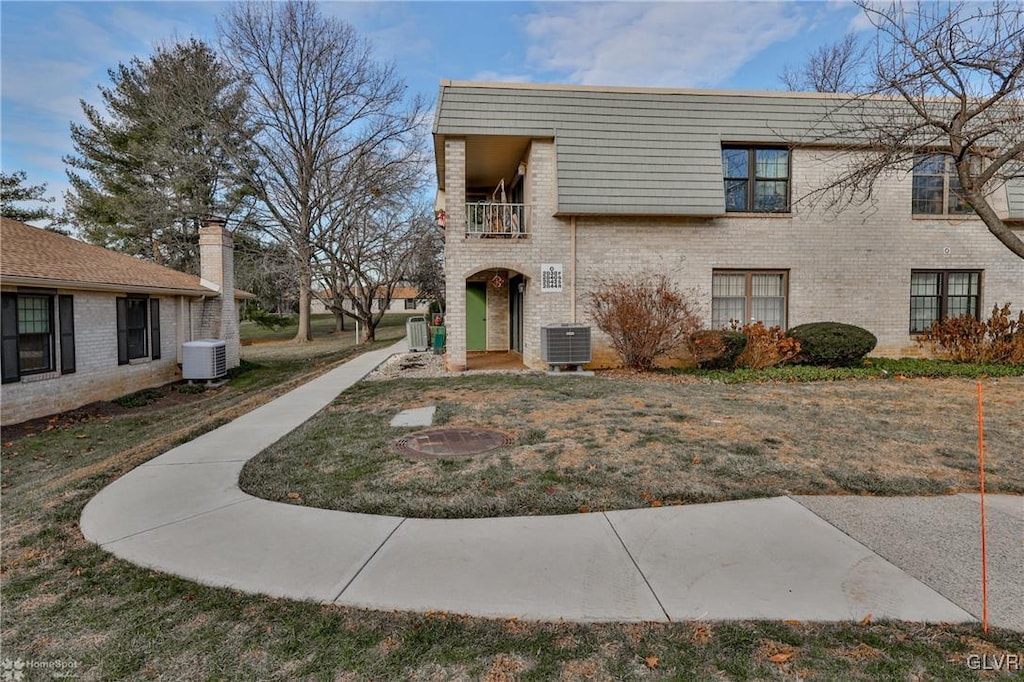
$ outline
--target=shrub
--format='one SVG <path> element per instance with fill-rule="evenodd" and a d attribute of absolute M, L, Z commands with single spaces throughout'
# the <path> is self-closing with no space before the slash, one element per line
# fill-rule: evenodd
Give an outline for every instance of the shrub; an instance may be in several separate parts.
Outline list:
<path fill-rule="evenodd" d="M 933 353 L 958 362 L 975 363 L 1024 364 L 1024 310 L 1020 311 L 1016 320 L 1010 318 L 1010 303 L 1001 306 L 995 305 L 987 322 L 983 322 L 967 315 L 934 322 L 930 328 L 916 340 L 919 345 L 928 346 Z"/>
<path fill-rule="evenodd" d="M 800 363 L 831 367 L 852 366 L 862 361 L 864 357 L 874 349 L 878 339 L 869 331 L 857 326 L 835 322 L 817 322 L 796 326 L 789 330 L 788 334 L 799 342 L 801 348 L 799 358 Z"/>
<path fill-rule="evenodd" d="M 731 368 L 746 345 L 747 339 L 745 335 L 739 332 L 722 330 L 700 330 L 691 334 L 687 340 L 688 349 L 700 368 L 714 370 Z"/>
<path fill-rule="evenodd" d="M 281 328 L 289 326 L 295 322 L 295 316 L 272 313 L 256 305 L 245 307 L 245 318 L 252 321 L 257 325 L 261 327 L 272 331 Z"/>
<path fill-rule="evenodd" d="M 792 359 L 800 353 L 800 345 L 798 341 L 787 336 L 780 326 L 766 327 L 761 321 L 756 323 L 744 325 L 740 330 L 746 337 L 747 341 L 743 350 L 736 359 L 735 366 L 756 369 L 760 369 L 781 364 Z"/>
<path fill-rule="evenodd" d="M 652 368 L 655 360 L 670 353 L 682 345 L 688 336 L 699 328 L 698 305 L 692 292 L 684 292 L 676 288 L 665 275 L 640 275 L 635 277 L 606 280 L 586 296 L 592 317 L 597 327 L 609 337 L 612 347 L 621 358 L 625 366 L 645 371 Z"/>

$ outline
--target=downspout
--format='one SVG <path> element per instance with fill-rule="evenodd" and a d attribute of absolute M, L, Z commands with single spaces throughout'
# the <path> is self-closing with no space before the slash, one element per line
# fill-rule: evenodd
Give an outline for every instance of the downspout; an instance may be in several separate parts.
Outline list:
<path fill-rule="evenodd" d="M 576 216 L 572 216 L 570 220 L 570 266 L 571 270 L 570 279 L 570 293 L 571 297 L 570 310 L 570 323 L 577 323 L 576 302 L 576 229 L 577 225 L 576 220 Z"/>

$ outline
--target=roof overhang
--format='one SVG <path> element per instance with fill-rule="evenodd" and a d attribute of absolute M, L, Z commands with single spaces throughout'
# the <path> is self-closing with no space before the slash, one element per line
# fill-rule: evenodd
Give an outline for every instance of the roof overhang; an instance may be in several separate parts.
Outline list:
<path fill-rule="evenodd" d="M 201 289 L 171 288 L 140 285 L 128 285 L 112 283 L 85 282 L 56 279 L 21 276 L 0 276 L 0 285 L 7 286 L 20 286 L 55 289 L 90 291 L 113 293 L 141 293 L 159 295 L 199 297 L 219 297 L 219 292 L 209 289 Z M 253 296 L 245 292 L 236 292 L 236 298 L 247 298 Z M 240 297 L 239 293 L 248 294 Z"/>

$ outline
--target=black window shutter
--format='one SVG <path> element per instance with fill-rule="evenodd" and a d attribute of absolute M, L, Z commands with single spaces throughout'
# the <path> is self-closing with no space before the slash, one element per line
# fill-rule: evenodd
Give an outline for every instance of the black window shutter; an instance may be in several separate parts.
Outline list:
<path fill-rule="evenodd" d="M 128 354 L 127 325 L 127 299 L 123 298 L 117 298 L 116 303 L 117 344 L 118 360 L 118 364 L 123 365 L 129 363 Z"/>
<path fill-rule="evenodd" d="M 59 295 L 58 299 L 60 334 L 60 370 L 62 374 L 70 374 L 76 371 L 75 343 L 73 305 L 73 295 Z"/>
<path fill-rule="evenodd" d="M 0 365 L 2 365 L 2 383 L 16 382 L 20 380 L 19 358 L 18 322 L 17 297 L 14 293 L 2 293 L 2 319 L 0 319 L 0 333 L 2 333 L 2 352 L 0 352 Z"/>
<path fill-rule="evenodd" d="M 154 360 L 161 358 L 160 316 L 160 300 L 153 297 L 150 301 L 151 329 L 151 358 Z"/>

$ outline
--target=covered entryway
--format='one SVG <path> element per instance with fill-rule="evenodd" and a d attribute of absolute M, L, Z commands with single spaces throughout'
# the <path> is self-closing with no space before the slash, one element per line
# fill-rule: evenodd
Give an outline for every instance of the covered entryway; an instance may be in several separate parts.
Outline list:
<path fill-rule="evenodd" d="M 527 283 L 527 278 L 516 270 L 492 268 L 472 274 L 465 282 L 465 341 L 467 368 L 472 369 L 495 368 L 523 368 L 521 360 L 524 342 L 524 317 Z"/>

